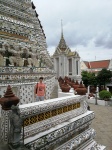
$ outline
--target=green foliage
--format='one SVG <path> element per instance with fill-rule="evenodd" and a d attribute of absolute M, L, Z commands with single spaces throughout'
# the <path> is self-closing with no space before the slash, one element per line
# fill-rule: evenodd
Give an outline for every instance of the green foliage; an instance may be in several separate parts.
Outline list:
<path fill-rule="evenodd" d="M 97 76 L 95 76 L 95 74 L 91 72 L 84 71 L 83 70 L 81 74 L 82 76 L 82 80 L 86 87 L 89 85 L 91 85 L 95 86 L 100 85 L 98 86 L 104 85 L 104 89 L 107 82 L 108 83 L 109 83 L 112 76 L 112 72 L 111 71 L 106 69 L 101 69 L 103 70 L 99 71 Z"/>
<path fill-rule="evenodd" d="M 111 71 L 106 69 L 103 69 L 98 73 L 97 77 L 97 81 L 99 85 L 104 85 L 104 89 L 105 88 L 105 84 L 110 82 L 110 78 L 112 77 L 112 72 Z"/>
<path fill-rule="evenodd" d="M 83 70 L 81 74 L 82 76 L 82 80 L 85 86 L 88 87 L 86 86 L 91 85 L 96 86 L 97 84 L 97 80 L 95 74 L 90 72 L 84 71 Z"/>
<path fill-rule="evenodd" d="M 109 91 L 103 90 L 99 92 L 99 95 L 100 99 L 107 100 L 110 98 L 111 98 L 111 93 Z"/>

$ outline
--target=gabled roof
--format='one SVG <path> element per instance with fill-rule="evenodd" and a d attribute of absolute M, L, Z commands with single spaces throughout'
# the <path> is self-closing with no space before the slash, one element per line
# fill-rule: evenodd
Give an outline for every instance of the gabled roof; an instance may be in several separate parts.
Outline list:
<path fill-rule="evenodd" d="M 84 61 L 84 62 L 88 68 L 89 69 L 103 68 L 108 68 L 110 61 L 111 60 L 102 60 L 100 61 L 90 61 L 92 62 Z"/>

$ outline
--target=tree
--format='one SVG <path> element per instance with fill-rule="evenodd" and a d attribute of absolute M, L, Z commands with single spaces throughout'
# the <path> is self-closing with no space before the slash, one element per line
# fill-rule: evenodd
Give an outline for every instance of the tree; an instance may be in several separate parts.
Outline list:
<path fill-rule="evenodd" d="M 89 79 L 89 85 L 92 85 L 96 87 L 97 85 L 97 78 L 94 73 L 92 74 L 91 75 Z"/>
<path fill-rule="evenodd" d="M 89 85 L 88 76 L 88 72 L 86 71 L 82 71 L 81 76 L 82 74 L 82 80 L 85 86 L 87 87 Z"/>
<path fill-rule="evenodd" d="M 97 81 L 100 86 L 103 85 L 104 85 L 104 89 L 107 82 L 108 83 L 109 83 L 111 79 L 112 75 L 112 72 L 111 71 L 104 68 L 105 69 L 103 69 L 98 73 L 97 77 Z"/>
<path fill-rule="evenodd" d="M 91 72 L 84 71 L 83 70 L 81 74 L 82 76 L 82 80 L 85 86 L 88 87 L 86 86 L 91 85 L 96 86 L 97 84 L 97 80 L 95 74 Z"/>

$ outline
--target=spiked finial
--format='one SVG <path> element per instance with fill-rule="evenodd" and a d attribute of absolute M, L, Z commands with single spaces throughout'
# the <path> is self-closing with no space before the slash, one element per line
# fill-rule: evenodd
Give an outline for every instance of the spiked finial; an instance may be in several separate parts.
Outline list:
<path fill-rule="evenodd" d="M 63 37 L 63 23 L 61 18 L 61 37 Z"/>

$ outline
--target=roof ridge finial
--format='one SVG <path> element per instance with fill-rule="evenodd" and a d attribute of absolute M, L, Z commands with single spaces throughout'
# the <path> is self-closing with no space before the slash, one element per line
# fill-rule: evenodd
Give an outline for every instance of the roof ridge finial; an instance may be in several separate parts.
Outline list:
<path fill-rule="evenodd" d="M 63 20 L 61 18 L 61 39 L 63 36 L 63 21 L 62 23 Z"/>

